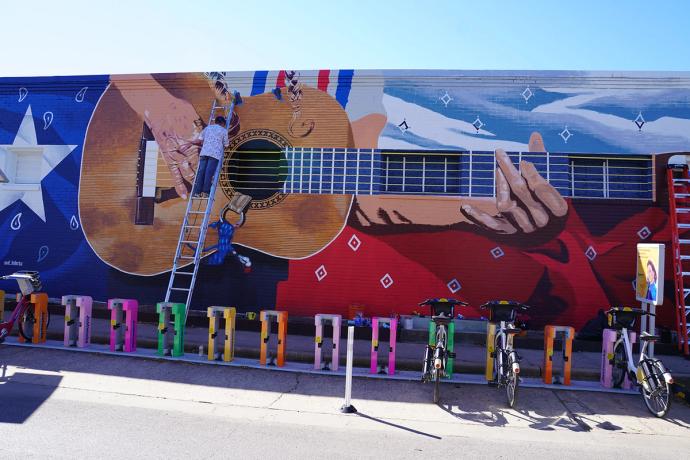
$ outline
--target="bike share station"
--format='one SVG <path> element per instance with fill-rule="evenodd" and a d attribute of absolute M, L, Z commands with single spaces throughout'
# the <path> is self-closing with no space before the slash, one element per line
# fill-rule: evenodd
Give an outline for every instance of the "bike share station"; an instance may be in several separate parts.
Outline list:
<path fill-rule="evenodd" d="M 156 305 L 159 316 L 157 349 L 136 349 L 138 302 L 134 299 L 110 299 L 107 303 L 112 316 L 109 324 L 110 343 L 106 345 L 90 343 L 91 329 L 92 300 L 89 296 L 69 295 L 62 298 L 65 314 L 64 341 L 45 340 L 45 317 L 48 295 L 32 291 L 30 301 L 38 317 L 35 326 L 38 330 L 31 345 L 21 338 L 7 337 L 6 344 L 155 359 L 162 359 L 214 365 L 270 369 L 279 371 L 344 376 L 349 373 L 357 377 L 420 381 L 420 372 L 395 369 L 398 318 L 373 317 L 371 326 L 370 367 L 351 368 L 339 366 L 342 329 L 349 324 L 339 315 L 320 313 L 314 317 L 314 358 L 312 362 L 287 362 L 288 312 L 278 310 L 260 310 L 261 331 L 255 340 L 260 352 L 259 360 L 234 356 L 236 309 L 228 306 L 208 307 L 208 353 L 184 353 L 184 319 L 186 315 L 184 304 L 165 302 Z M 572 380 L 571 374 L 574 367 L 573 350 L 574 329 L 566 325 L 546 325 L 544 335 L 542 378 L 519 377 L 520 387 L 544 388 L 625 393 L 639 393 L 630 388 L 635 373 L 625 373 L 619 389 L 614 387 L 616 344 L 625 343 L 620 338 L 620 318 L 631 312 L 641 319 L 652 313 L 663 296 L 663 245 L 638 245 L 638 262 L 637 297 L 642 303 L 642 309 L 618 308 L 610 309 L 611 329 L 605 329 L 603 334 L 600 382 Z M 442 298 L 428 300 L 419 305 L 432 306 L 428 331 L 427 353 L 424 363 L 425 380 L 432 380 L 428 371 L 435 368 L 439 383 L 487 384 L 496 380 L 494 369 L 498 343 L 495 339 L 501 331 L 507 336 L 516 335 L 520 328 L 514 328 L 515 312 L 522 304 L 511 301 L 493 301 L 484 305 L 503 305 L 514 312 L 508 317 L 490 319 L 486 326 L 486 375 L 457 373 L 454 369 L 457 360 L 462 358 L 462 344 L 456 341 L 457 312 L 447 306 L 463 306 L 464 302 Z M 647 321 L 641 321 L 640 337 L 631 331 L 625 340 L 631 343 L 640 339 L 653 343 L 654 315 Z M 332 327 L 330 363 L 324 361 L 325 325 Z M 519 351 L 506 350 L 505 357 L 515 356 L 512 366 L 514 373 L 519 372 Z M 389 341 L 384 348 L 379 341 L 380 327 L 389 328 Z M 354 339 L 354 326 L 347 327 L 349 345 Z M 379 361 L 379 350 L 387 353 L 387 364 Z M 273 324 L 277 325 L 277 340 L 271 341 Z M 348 346 L 347 363 L 352 364 L 352 347 Z M 648 345 L 649 357 L 653 357 L 653 348 Z M 653 274 L 644 269 L 651 266 L 655 268 Z M 562 351 L 555 346 L 559 341 L 562 345 Z M 439 334 L 439 325 L 443 326 L 443 333 Z"/>

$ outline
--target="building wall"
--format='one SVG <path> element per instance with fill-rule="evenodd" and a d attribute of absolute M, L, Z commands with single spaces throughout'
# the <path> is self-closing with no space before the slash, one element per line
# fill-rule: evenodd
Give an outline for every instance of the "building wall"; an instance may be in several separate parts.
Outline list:
<path fill-rule="evenodd" d="M 357 304 L 369 314 L 411 313 L 425 297 L 455 296 L 472 302 L 464 316 L 481 316 L 476 306 L 492 298 L 511 298 L 533 304 L 532 324 L 563 323 L 581 327 L 606 305 L 634 303 L 635 245 L 639 242 L 669 242 L 668 216 L 663 197 L 665 188 L 651 180 L 667 158 L 657 153 L 690 151 L 690 73 L 489 72 L 324 70 L 297 72 L 291 80 L 285 72 L 258 72 L 0 79 L 0 169 L 11 177 L 17 161 L 41 161 L 39 184 L 0 183 L 0 260 L 6 272 L 16 269 L 40 270 L 50 297 L 71 293 L 88 294 L 97 299 L 131 296 L 149 304 L 163 299 L 184 208 L 184 178 L 191 180 L 199 151 L 184 144 L 198 132 L 197 119 L 207 122 L 213 99 L 227 87 L 242 94 L 229 150 L 245 152 L 226 156 L 225 169 L 239 165 L 259 166 L 252 150 L 287 149 L 281 184 L 258 185 L 254 174 L 240 186 L 228 175 L 216 195 L 215 219 L 238 190 L 254 197 L 245 225 L 234 232 L 235 249 L 253 261 L 250 274 L 232 256 L 201 267 L 192 306 L 235 305 L 243 309 L 284 308 L 299 316 L 328 311 L 346 314 Z M 135 225 L 141 135 L 160 148 L 155 161 L 155 201 L 151 225 Z M 668 263 L 663 321 L 670 322 L 672 278 Z M 533 183 L 532 191 L 521 192 L 525 178 Z M 218 243 L 212 230 L 207 245 Z"/>

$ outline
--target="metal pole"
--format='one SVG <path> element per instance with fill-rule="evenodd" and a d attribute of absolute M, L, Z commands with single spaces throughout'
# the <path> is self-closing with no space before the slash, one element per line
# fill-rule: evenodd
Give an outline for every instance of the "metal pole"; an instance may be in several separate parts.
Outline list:
<path fill-rule="evenodd" d="M 346 413 L 353 413 L 357 412 L 356 408 L 351 405 L 352 374 L 353 358 L 354 327 L 355 326 L 349 326 L 348 329 L 347 350 L 346 367 L 345 397 L 345 403 L 341 408 L 341 412 Z"/>

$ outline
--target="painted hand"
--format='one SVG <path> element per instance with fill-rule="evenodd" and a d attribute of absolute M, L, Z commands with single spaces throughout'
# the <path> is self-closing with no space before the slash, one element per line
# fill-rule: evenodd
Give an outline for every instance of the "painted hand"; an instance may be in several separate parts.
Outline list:
<path fill-rule="evenodd" d="M 189 191 L 184 181 L 193 182 L 199 155 L 199 146 L 194 142 L 202 129 L 202 123 L 191 104 L 185 101 L 177 99 L 170 102 L 164 110 L 145 110 L 144 115 L 145 122 L 151 130 L 160 148 L 161 154 L 170 171 L 175 189 L 179 196 L 186 200 Z"/>
<path fill-rule="evenodd" d="M 471 221 L 489 230 L 501 234 L 531 233 L 548 225 L 551 220 L 551 216 L 562 217 L 567 213 L 568 207 L 566 202 L 557 190 L 542 177 L 531 162 L 521 161 L 519 172 L 503 149 L 496 149 L 495 154 L 498 167 L 495 172 L 496 184 L 496 206 L 498 211 L 498 215 L 491 215 L 469 204 L 463 204 L 460 211 Z M 530 140 L 530 151 L 544 151 L 540 135 L 534 133 Z"/>

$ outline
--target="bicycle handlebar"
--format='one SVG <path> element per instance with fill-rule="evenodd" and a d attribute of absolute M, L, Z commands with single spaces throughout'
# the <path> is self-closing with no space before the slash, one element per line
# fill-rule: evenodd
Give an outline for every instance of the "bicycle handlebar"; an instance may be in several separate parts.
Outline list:
<path fill-rule="evenodd" d="M 604 312 L 606 313 L 604 314 L 609 314 L 613 313 L 622 312 L 632 313 L 641 315 L 656 316 L 655 313 L 652 313 L 639 308 L 634 308 L 624 309 L 620 307 L 612 307 Z"/>
<path fill-rule="evenodd" d="M 486 310 L 494 306 L 499 306 L 512 307 L 518 309 L 522 311 L 526 311 L 530 309 L 530 306 L 516 301 L 507 301 L 504 300 L 500 301 L 491 301 L 487 302 L 480 306 L 480 309 Z"/>
<path fill-rule="evenodd" d="M 445 299 L 427 299 L 424 301 L 418 304 L 418 306 L 430 306 L 435 303 L 446 303 L 456 305 L 464 306 L 468 306 L 470 304 L 468 303 L 460 300 L 454 299 L 447 299 L 443 298 Z"/>

